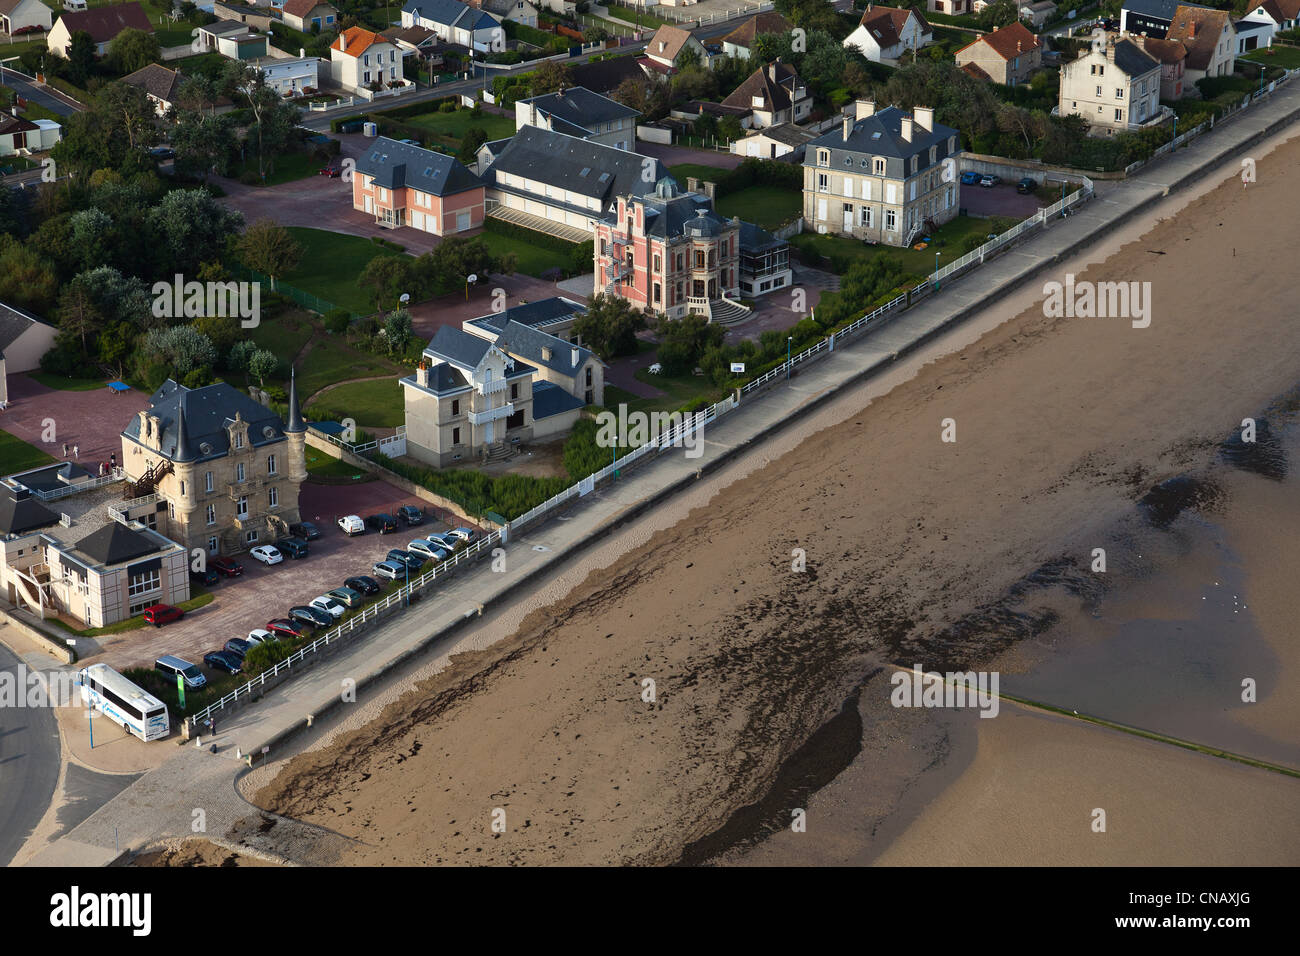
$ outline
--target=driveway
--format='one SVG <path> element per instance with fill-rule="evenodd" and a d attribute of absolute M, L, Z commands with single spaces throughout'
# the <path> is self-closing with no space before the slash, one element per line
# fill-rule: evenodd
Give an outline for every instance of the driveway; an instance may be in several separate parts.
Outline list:
<path fill-rule="evenodd" d="M 467 299 L 463 290 L 409 307 L 414 334 L 427 340 L 432 338 L 439 327 L 446 326 L 461 328 L 464 321 L 496 312 L 496 304 L 500 301 L 507 308 L 552 297 L 563 296 L 584 304 L 588 298 L 560 288 L 556 283 L 517 273 L 511 276 L 491 275 L 471 286 Z M 498 297 L 498 290 L 504 291 L 504 297 Z"/>
<path fill-rule="evenodd" d="M 134 389 L 123 393 L 111 393 L 107 387 L 90 391 L 55 390 L 42 385 L 23 373 L 9 376 L 9 408 L 0 414 L 0 427 L 58 459 L 62 459 L 62 443 L 78 447 L 80 463 L 94 474 L 99 462 L 109 462 L 111 453 L 122 455 L 120 434 L 132 417 L 148 406 L 148 396 Z M 42 440 L 52 420 L 54 441 L 50 444 Z"/>
<path fill-rule="evenodd" d="M 150 665 L 159 656 L 172 653 L 200 665 L 204 653 L 218 648 L 231 637 L 242 637 L 274 618 L 285 616 L 290 606 L 304 603 L 329 590 L 340 586 L 347 576 L 370 573 L 371 566 L 394 547 L 403 548 L 412 539 L 465 524 L 445 510 L 433 508 L 381 480 L 350 485 L 303 484 L 299 507 L 304 518 L 317 524 L 323 535 L 309 544 L 309 556 L 267 567 L 246 554 L 236 556 L 245 573 L 234 579 L 223 578 L 213 589 L 215 600 L 175 623 L 159 628 L 141 628 L 96 639 L 81 639 L 82 663 L 103 661 L 116 668 Z M 381 511 L 391 512 L 404 503 L 427 509 L 425 524 L 382 536 L 372 531 L 349 539 L 334 524 L 338 515 L 357 514 L 363 517 Z"/>
<path fill-rule="evenodd" d="M 695 149 L 657 144 L 638 140 L 635 151 L 643 155 L 659 159 L 667 166 L 690 163 L 715 167 L 721 170 L 730 170 L 739 166 L 744 157 L 728 152 Z M 683 181 L 680 185 L 684 189 L 686 185 Z"/>
<path fill-rule="evenodd" d="M 1003 216 L 1022 220 L 1037 213 L 1040 204 L 1036 196 L 1016 193 L 1015 184 L 1005 182 L 993 187 L 983 187 L 976 185 L 961 185 L 960 206 L 967 215 L 980 217 Z"/>
<path fill-rule="evenodd" d="M 32 103 L 39 105 L 62 117 L 66 117 L 82 111 L 86 108 L 70 97 L 42 84 L 34 83 L 10 69 L 0 68 L 0 84 L 13 90 Z M 3 56 L 3 46 L 0 46 L 0 56 Z"/>

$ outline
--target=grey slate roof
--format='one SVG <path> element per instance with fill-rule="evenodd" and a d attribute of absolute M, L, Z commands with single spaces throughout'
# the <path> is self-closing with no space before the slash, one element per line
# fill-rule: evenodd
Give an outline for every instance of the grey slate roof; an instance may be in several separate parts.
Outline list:
<path fill-rule="evenodd" d="M 606 123 L 639 115 L 638 111 L 600 94 L 580 86 L 567 88 L 551 93 L 540 95 L 516 102 L 536 107 L 537 110 L 558 119 L 579 129 L 590 130 L 594 124 Z"/>
<path fill-rule="evenodd" d="M 456 0 L 408 0 L 402 7 L 403 12 L 411 13 L 418 21 L 422 19 L 438 24 L 457 27 L 467 30 L 493 29 L 498 26 L 497 21 L 483 11 L 472 8 Z"/>
<path fill-rule="evenodd" d="M 909 115 L 894 107 L 888 107 L 867 118 L 858 120 L 853 124 L 848 141 L 843 140 L 842 128 L 838 127 L 807 143 L 802 166 L 816 166 L 818 149 L 830 149 L 830 170 L 844 169 L 851 165 L 859 172 L 869 157 L 879 156 L 886 158 L 886 175 L 896 180 L 914 175 L 906 166 L 911 157 L 919 156 L 917 172 L 930 168 L 929 151 L 931 146 L 936 147 L 936 165 L 949 155 L 948 142 L 950 137 L 956 137 L 956 152 L 961 150 L 960 134 L 954 129 L 935 122 L 933 131 L 927 132 L 914 122 L 911 142 L 901 139 L 901 120 Z"/>
<path fill-rule="evenodd" d="M 525 126 L 516 133 L 509 144 L 494 160 L 484 177 L 495 184 L 497 173 L 505 172 L 548 184 L 584 196 L 600 200 L 602 209 L 609 209 L 609 199 L 616 195 L 643 194 L 651 190 L 655 182 L 665 174 L 665 168 L 659 160 L 537 127 Z M 650 171 L 650 179 L 643 178 L 643 168 Z"/>
<path fill-rule="evenodd" d="M 1121 9 L 1151 17 L 1172 21 L 1177 7 L 1181 4 L 1179 0 L 1125 0 Z M 1201 5 L 1183 3 L 1181 5 L 1209 9 Z"/>
<path fill-rule="evenodd" d="M 603 60 L 574 65 L 571 69 L 571 75 L 575 83 L 579 84 L 588 89 L 603 93 L 612 93 L 621 83 L 630 78 L 647 85 L 649 81 L 644 70 L 639 66 L 637 55 L 622 55 Z"/>
<path fill-rule="evenodd" d="M 0 353 L 10 346 L 23 334 L 35 324 L 47 324 L 38 318 L 20 309 L 0 303 Z M 36 128 L 33 123 L 32 128 Z"/>
<path fill-rule="evenodd" d="M 543 419 L 578 408 L 584 407 L 585 403 L 556 384 L 545 381 L 538 381 L 533 383 L 533 420 Z"/>
<path fill-rule="evenodd" d="M 466 370 L 471 370 L 477 367 L 493 343 L 452 326 L 440 326 L 424 351 L 428 354 Z"/>
<path fill-rule="evenodd" d="M 688 224 L 693 234 L 704 236 L 719 235 L 730 223 L 712 209 L 712 200 L 702 194 L 681 191 L 676 181 L 670 177 L 663 177 L 652 192 L 644 197 L 645 233 L 649 236 L 666 239 L 672 239 L 685 235 Z"/>
<path fill-rule="evenodd" d="M 744 252 L 761 252 L 767 249 L 779 247 L 787 244 L 785 240 L 779 239 L 757 225 L 742 220 L 739 237 L 740 249 Z"/>
<path fill-rule="evenodd" d="M 38 499 L 28 493 L 3 487 L 0 491 L 0 534 L 22 534 L 39 528 L 53 525 L 59 522 L 59 516 L 48 508 Z"/>
<path fill-rule="evenodd" d="M 479 178 L 454 158 L 445 154 L 399 142 L 386 137 L 379 137 L 365 151 L 357 161 L 356 171 L 374 178 L 377 185 L 391 189 L 408 187 L 437 196 L 451 195 L 468 191 L 484 185 Z"/>
<path fill-rule="evenodd" d="M 154 540 L 114 519 L 75 543 L 74 549 L 104 565 L 118 564 L 161 550 Z"/>
<path fill-rule="evenodd" d="M 533 365 L 571 376 L 576 375 L 579 370 L 594 354 L 588 350 L 512 320 L 505 325 L 495 343 L 498 348 L 515 356 L 520 356 Z M 543 357 L 543 348 L 550 348 L 550 358 Z"/>
<path fill-rule="evenodd" d="M 1115 65 L 1128 76 L 1139 76 L 1159 67 L 1159 62 L 1135 43 L 1127 39 L 1122 39 L 1115 42 L 1114 59 Z"/>
<path fill-rule="evenodd" d="M 224 456 L 229 450 L 229 434 L 225 428 L 238 412 L 249 425 L 248 439 L 253 448 L 284 441 L 285 427 L 278 415 L 226 383 L 217 383 L 197 389 L 188 389 L 169 379 L 150 399 L 150 411 L 163 420 L 162 456 L 174 461 L 206 460 Z M 140 440 L 140 418 L 134 415 L 121 435 L 136 441 Z M 210 450 L 202 450 L 205 443 Z M 182 429 L 186 440 L 181 440 Z"/>
<path fill-rule="evenodd" d="M 481 328 L 498 334 L 512 321 L 528 327 L 538 328 L 586 311 L 584 306 L 567 298 L 556 296 L 534 302 L 518 305 L 497 313 L 492 313 L 468 321 Z"/>

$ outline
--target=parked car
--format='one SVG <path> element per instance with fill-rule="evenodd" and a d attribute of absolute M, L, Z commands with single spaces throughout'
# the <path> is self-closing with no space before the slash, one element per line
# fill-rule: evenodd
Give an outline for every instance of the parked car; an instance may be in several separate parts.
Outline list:
<path fill-rule="evenodd" d="M 206 666 L 218 670 L 222 670 L 232 674 L 238 674 L 242 671 L 243 659 L 238 655 L 223 650 L 206 653 L 203 659 Z"/>
<path fill-rule="evenodd" d="M 381 585 L 371 577 L 364 575 L 348 577 L 344 583 L 345 586 L 364 595 L 372 595 L 380 593 L 382 589 Z"/>
<path fill-rule="evenodd" d="M 342 603 L 328 595 L 321 595 L 309 602 L 309 606 L 325 612 L 335 619 L 341 617 L 345 612 L 346 608 Z"/>
<path fill-rule="evenodd" d="M 424 520 L 424 514 L 420 509 L 412 505 L 403 505 L 397 511 L 397 518 L 409 526 L 413 526 L 422 524 Z"/>
<path fill-rule="evenodd" d="M 250 555 L 259 561 L 268 565 L 273 565 L 283 562 L 283 556 L 276 547 L 268 545 L 254 547 L 250 551 Z"/>
<path fill-rule="evenodd" d="M 173 149 L 167 146 L 157 146 L 149 149 L 149 156 L 156 162 L 164 162 L 174 160 L 176 155 Z"/>
<path fill-rule="evenodd" d="M 169 622 L 181 619 L 185 613 L 182 609 L 167 604 L 158 604 L 147 607 L 143 613 L 144 620 L 158 628 Z"/>
<path fill-rule="evenodd" d="M 386 560 L 375 563 L 371 571 L 377 576 L 391 580 L 405 579 L 408 571 L 404 565 L 394 561 L 389 560 Z"/>
<path fill-rule="evenodd" d="M 1035 180 L 1029 177 L 1026 177 L 1019 180 L 1016 186 L 1017 193 L 1024 194 L 1032 193 L 1037 188 L 1037 184 Z"/>
<path fill-rule="evenodd" d="M 244 639 L 232 638 L 226 642 L 223 648 L 224 651 L 238 655 L 241 660 L 247 655 L 247 653 L 254 645 Z"/>
<path fill-rule="evenodd" d="M 426 559 L 421 556 L 405 550 L 396 548 L 389 551 L 385 559 L 404 566 L 413 572 L 417 571 L 426 563 Z"/>
<path fill-rule="evenodd" d="M 290 525 L 290 531 L 293 536 L 309 542 L 315 540 L 321 536 L 321 532 L 317 526 L 313 523 L 308 521 L 303 521 Z"/>
<path fill-rule="evenodd" d="M 219 583 L 219 576 L 217 571 L 211 567 L 205 567 L 202 571 L 191 569 L 189 573 L 191 580 L 206 586 L 211 586 Z"/>
<path fill-rule="evenodd" d="M 465 527 L 458 527 L 447 533 L 451 536 L 467 544 L 475 540 L 477 533 L 472 529 Z"/>
<path fill-rule="evenodd" d="M 246 640 L 250 645 L 254 645 L 267 642 L 275 639 L 276 635 L 266 629 L 258 628 L 250 631 L 247 636 Z"/>
<path fill-rule="evenodd" d="M 343 532 L 349 536 L 365 533 L 365 525 L 360 517 L 356 515 L 348 515 L 338 519 L 338 525 Z"/>
<path fill-rule="evenodd" d="M 296 621 L 288 619 L 276 619 L 269 622 L 266 627 L 273 634 L 277 636 L 292 637 L 297 637 L 302 635 L 307 630 L 305 626 Z"/>
<path fill-rule="evenodd" d="M 341 160 L 331 160 L 327 165 L 321 168 L 317 173 L 328 178 L 338 178 L 342 175 L 343 169 Z"/>
<path fill-rule="evenodd" d="M 356 589 L 345 586 L 328 591 L 325 596 L 333 599 L 348 608 L 355 608 L 360 606 L 364 601 L 364 595 Z"/>
<path fill-rule="evenodd" d="M 182 677 L 186 686 L 190 688 L 199 688 L 206 685 L 206 679 L 197 666 L 175 656 L 168 655 L 156 659 L 154 669 L 164 674 L 174 681 L 178 674 Z"/>
<path fill-rule="evenodd" d="M 311 627 L 325 627 L 332 623 L 333 617 L 324 611 L 307 605 L 300 605 L 289 608 L 289 618 Z"/>
<path fill-rule="evenodd" d="M 451 552 L 465 542 L 448 532 L 446 533 L 432 533 L 425 539 L 434 544 L 442 547 L 445 551 Z"/>
<path fill-rule="evenodd" d="M 276 547 L 283 553 L 294 559 L 305 558 L 308 554 L 308 546 L 306 541 L 300 538 L 292 537 L 277 540 Z"/>
<path fill-rule="evenodd" d="M 385 513 L 380 513 L 366 517 L 366 525 L 371 528 L 377 530 L 382 534 L 394 532 L 397 530 L 397 520 L 390 515 Z"/>
<path fill-rule="evenodd" d="M 442 546 L 441 542 L 430 539 L 415 539 L 408 544 L 408 551 L 431 560 L 440 561 L 444 560 L 449 556 L 449 552 Z"/>
<path fill-rule="evenodd" d="M 990 174 L 983 174 L 979 180 L 979 186 L 989 188 L 996 186 L 1000 181 L 1000 177 Z"/>
<path fill-rule="evenodd" d="M 977 172 L 971 171 L 966 171 L 961 174 L 960 179 L 961 184 L 968 185 L 973 185 L 978 183 L 980 176 Z"/>
<path fill-rule="evenodd" d="M 209 563 L 209 567 L 215 570 L 224 577 L 236 577 L 243 573 L 243 566 L 233 559 L 224 556 L 212 558 Z"/>

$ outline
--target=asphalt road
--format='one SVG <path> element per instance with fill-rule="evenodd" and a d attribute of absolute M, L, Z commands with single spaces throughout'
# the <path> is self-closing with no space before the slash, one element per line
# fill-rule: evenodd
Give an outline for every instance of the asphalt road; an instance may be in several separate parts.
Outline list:
<path fill-rule="evenodd" d="M 31 83 L 10 69 L 0 69 L 0 84 L 14 90 L 26 99 L 64 117 L 80 111 L 66 101 Z"/>
<path fill-rule="evenodd" d="M 0 708 L 0 866 L 7 865 L 20 848 L 47 810 L 54 792 L 60 768 L 61 752 L 55 717 L 51 708 Z M 17 669 L 22 661 L 7 648 L 0 644 L 0 672 L 8 672 L 11 676 L 3 679 L 17 681 Z"/>

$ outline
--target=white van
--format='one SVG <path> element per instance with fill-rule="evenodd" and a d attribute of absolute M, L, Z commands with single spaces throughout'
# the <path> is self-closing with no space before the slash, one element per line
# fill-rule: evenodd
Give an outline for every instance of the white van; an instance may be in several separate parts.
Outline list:
<path fill-rule="evenodd" d="M 192 689 L 200 688 L 206 685 L 206 678 L 197 666 L 174 656 L 165 656 L 155 660 L 155 670 L 163 673 L 174 680 L 178 674 L 183 676 L 186 686 Z"/>
<path fill-rule="evenodd" d="M 338 525 L 343 532 L 350 536 L 357 534 L 363 534 L 365 531 L 365 524 L 359 516 L 355 515 L 350 515 L 338 518 Z"/>

